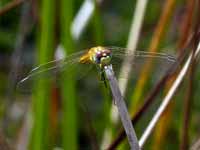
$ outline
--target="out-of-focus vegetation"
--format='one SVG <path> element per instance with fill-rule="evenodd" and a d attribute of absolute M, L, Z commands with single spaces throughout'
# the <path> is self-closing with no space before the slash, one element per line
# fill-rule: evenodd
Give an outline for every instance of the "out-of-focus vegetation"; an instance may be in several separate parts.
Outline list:
<path fill-rule="evenodd" d="M 77 68 L 71 68 L 69 72 L 66 67 L 62 72 L 57 68 L 46 73 L 42 73 L 17 86 L 20 80 L 24 78 L 30 70 L 37 66 L 59 58 L 64 58 L 72 54 L 98 45 L 109 46 L 127 47 L 127 43 L 132 25 L 132 21 L 136 5 L 139 0 L 110 1 L 102 0 L 95 1 L 91 0 L 40 0 L 0 0 L 0 94 L 1 98 L 0 105 L 0 148 L 23 150 L 27 149 L 34 150 L 54 149 L 75 150 L 104 149 L 108 148 L 112 149 L 111 143 L 117 139 L 122 127 L 119 119 L 116 119 L 115 111 L 110 90 L 100 80 L 100 75 L 94 66 L 91 70 L 89 65 L 72 65 Z M 177 62 L 186 60 L 189 52 L 196 49 L 199 39 L 199 34 L 195 35 L 200 30 L 199 17 L 200 3 L 196 0 L 179 1 L 171 0 L 152 0 L 147 3 L 136 50 L 169 53 L 175 57 L 182 56 Z M 197 58 L 184 78 L 182 83 L 162 117 L 144 146 L 144 149 L 162 150 L 175 149 L 185 150 L 191 148 L 200 137 L 200 114 L 199 107 L 200 71 Z M 164 83 L 158 84 L 172 63 L 164 59 L 153 59 L 151 64 L 146 62 L 143 58 L 130 74 L 124 97 L 132 118 L 150 96 L 152 96 L 153 102 L 134 123 L 137 135 L 139 139 L 176 77 L 176 74 L 172 76 Z M 126 139 L 119 144 L 117 149 L 129 149 Z M 84 19 L 73 24 L 78 15 Z M 120 70 L 121 64 L 117 63 L 116 75 Z M 85 22 L 84 18 L 86 18 L 91 9 L 91 17 Z M 78 28 L 82 23 L 86 24 L 80 32 Z M 154 87 L 158 87 L 157 92 L 152 94 Z M 72 29 L 78 32 L 77 37 Z M 183 61 L 177 71 L 181 68 Z"/>

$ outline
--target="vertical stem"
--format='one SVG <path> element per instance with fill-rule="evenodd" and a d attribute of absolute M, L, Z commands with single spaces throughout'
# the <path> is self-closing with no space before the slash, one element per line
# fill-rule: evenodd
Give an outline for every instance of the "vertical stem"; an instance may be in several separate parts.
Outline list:
<path fill-rule="evenodd" d="M 142 147 L 145 143 L 149 136 L 152 132 L 155 127 L 156 124 L 159 120 L 163 112 L 164 111 L 171 100 L 171 99 L 175 93 L 177 89 L 181 83 L 186 74 L 191 63 L 193 58 L 192 55 L 193 55 L 191 52 L 190 54 L 184 65 L 178 75 L 176 79 L 173 83 L 170 89 L 164 98 L 163 101 L 158 109 L 154 115 L 152 119 L 147 127 L 143 133 L 139 142 L 139 145 Z M 197 47 L 197 50 L 195 52 L 194 57 L 197 57 L 199 55 L 200 49 L 200 40 Z"/>
<path fill-rule="evenodd" d="M 190 69 L 189 76 L 190 76 L 189 79 L 189 86 L 188 93 L 184 102 L 184 107 L 183 118 L 184 116 L 183 122 L 182 137 L 181 141 L 180 150 L 187 150 L 189 147 L 188 148 L 189 144 L 189 138 L 188 134 L 189 128 L 190 118 L 190 114 L 192 102 L 191 99 L 192 101 L 192 86 L 193 78 L 192 80 L 193 75 L 191 74 L 193 74 L 191 70 Z"/>
<path fill-rule="evenodd" d="M 163 38 L 164 37 L 167 30 L 167 26 L 173 12 L 175 5 L 176 0 L 166 0 L 163 8 L 162 13 L 159 19 L 159 21 L 156 27 L 152 38 L 150 43 L 149 50 L 151 52 L 155 52 L 158 50 L 159 46 L 160 43 Z M 142 69 L 140 74 L 140 78 L 137 83 L 134 89 L 134 91 L 132 97 L 132 101 L 135 102 L 135 100 L 139 100 L 141 99 L 143 90 L 147 80 L 148 80 L 149 75 L 151 72 L 153 65 L 152 61 L 148 61 L 148 62 L 144 64 L 143 69 Z M 134 106 L 134 104 L 132 104 L 130 105 Z"/>
<path fill-rule="evenodd" d="M 180 150 L 185 150 L 189 149 L 189 134 L 188 136 L 189 131 L 189 127 L 191 115 L 191 110 L 193 99 L 193 89 L 194 91 L 193 86 L 194 79 L 195 63 L 195 59 L 192 59 L 192 61 L 188 75 L 189 77 L 189 85 L 186 97 L 184 101 L 183 116 L 183 123 L 182 134 L 181 139 Z"/>
<path fill-rule="evenodd" d="M 117 81 L 114 75 L 113 68 L 112 70 L 112 65 L 105 67 L 105 73 L 107 78 L 109 82 L 112 93 L 115 100 L 116 105 L 118 109 L 119 114 L 127 136 L 131 149 L 132 150 L 140 150 L 137 138 L 128 113 L 126 105 L 123 99 L 122 95 L 118 86 Z"/>
<path fill-rule="evenodd" d="M 70 149 L 71 150 L 76 150 L 77 148 L 77 113 L 76 104 L 75 77 L 75 70 L 71 70 L 67 72 L 65 70 L 62 74 L 62 95 L 62 108 L 63 112 L 62 119 L 62 142 L 64 150 Z M 61 18 L 60 22 L 61 28 L 61 41 L 67 54 L 73 53 L 74 49 L 74 45 L 71 34 L 70 29 L 73 16 L 73 0 L 61 0 L 60 6 L 61 10 Z"/>
<path fill-rule="evenodd" d="M 32 133 L 32 139 L 30 145 L 30 149 L 33 150 L 42 150 L 47 149 L 47 148 L 49 144 L 49 129 L 48 131 L 49 125 L 49 106 L 50 84 L 50 80 L 46 78 L 41 78 L 37 83 L 35 88 L 34 99 L 33 98 L 34 106 L 33 111 L 34 123 Z M 53 56 L 54 42 L 54 0 L 42 0 L 41 5 L 41 22 L 39 30 L 39 38 L 38 59 L 38 63 L 40 64 L 45 63 L 51 60 L 52 60 Z"/>
<path fill-rule="evenodd" d="M 95 41 L 96 45 L 103 45 L 104 40 L 103 25 L 100 14 L 100 11 L 98 3 L 97 4 L 96 0 L 93 0 L 94 2 L 95 7 L 94 12 L 93 21 L 92 19 L 93 23 L 94 33 Z"/>
<path fill-rule="evenodd" d="M 11 57 L 11 66 L 8 78 L 8 85 L 6 93 L 5 108 L 5 113 L 3 119 L 3 128 L 6 128 L 3 130 L 7 131 L 8 128 L 7 127 L 9 123 L 9 114 L 11 110 L 10 109 L 13 104 L 15 101 L 15 88 L 17 80 L 19 76 L 19 72 L 21 71 L 22 67 L 22 65 L 21 60 L 25 43 L 25 41 L 28 35 L 32 28 L 32 24 L 33 24 L 31 15 L 30 10 L 30 5 L 32 5 L 28 2 L 24 2 L 23 5 L 21 12 L 20 22 L 19 27 L 19 31 L 17 35 L 15 44 L 14 51 Z"/>

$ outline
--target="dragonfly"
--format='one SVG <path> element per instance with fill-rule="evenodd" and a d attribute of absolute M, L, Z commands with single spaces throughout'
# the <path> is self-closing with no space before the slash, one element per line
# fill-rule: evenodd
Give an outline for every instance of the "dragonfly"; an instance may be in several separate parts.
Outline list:
<path fill-rule="evenodd" d="M 76 70 L 80 65 L 86 65 L 88 70 L 92 69 L 91 68 L 87 66 L 94 66 L 99 70 L 101 79 L 105 84 L 104 67 L 110 65 L 111 63 L 114 67 L 114 70 L 118 68 L 119 68 L 119 64 L 125 59 L 133 58 L 133 64 L 137 64 L 139 60 L 140 62 L 148 58 L 154 58 L 158 59 L 163 62 L 173 63 L 177 60 L 174 56 L 164 53 L 151 52 L 143 51 L 135 51 L 133 52 L 125 48 L 117 47 L 111 47 L 97 46 L 83 51 L 77 52 L 66 57 L 62 59 L 54 60 L 38 66 L 31 70 L 26 77 L 21 80 L 18 84 L 19 85 L 23 84 L 24 82 L 28 81 L 33 78 L 42 74 L 51 74 L 57 72 L 59 72 L 65 70 L 70 70 L 73 66 Z M 84 70 L 80 72 L 88 72 Z"/>

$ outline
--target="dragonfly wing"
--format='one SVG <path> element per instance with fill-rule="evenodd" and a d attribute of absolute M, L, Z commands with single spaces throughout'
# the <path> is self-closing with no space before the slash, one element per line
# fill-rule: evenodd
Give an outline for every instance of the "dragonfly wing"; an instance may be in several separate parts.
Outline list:
<path fill-rule="evenodd" d="M 109 49 L 113 52 L 114 56 L 125 58 L 124 57 L 140 58 L 154 58 L 163 59 L 163 61 L 176 62 L 176 60 L 177 60 L 175 56 L 168 54 L 160 52 L 152 52 L 136 50 L 136 51 L 127 50 L 126 48 L 116 47 L 105 47 Z"/>
<path fill-rule="evenodd" d="M 45 78 L 49 78 L 53 79 L 54 78 L 64 71 L 71 71 L 71 68 L 75 68 L 76 71 L 80 70 L 80 66 L 81 67 L 85 64 L 80 64 L 79 61 L 80 56 L 82 56 L 85 52 L 86 51 L 82 51 L 74 54 L 70 55 L 63 59 L 55 60 L 40 65 L 31 70 L 22 80 L 18 82 L 17 87 L 18 90 L 28 92 L 32 89 L 32 84 L 39 79 Z"/>
<path fill-rule="evenodd" d="M 120 69 L 125 59 L 129 61 L 127 66 L 132 68 L 131 69 L 130 76 L 134 76 L 136 77 L 141 71 L 143 67 L 146 67 L 152 64 L 152 71 L 156 78 L 161 77 L 172 64 L 176 63 L 176 57 L 169 55 L 165 53 L 158 53 L 142 51 L 135 51 L 133 54 L 133 52 L 129 50 L 127 51 L 126 49 L 117 47 L 112 47 L 108 49 L 111 49 L 113 53 L 112 60 L 111 64 L 112 63 L 116 72 L 120 72 Z M 123 74 L 126 74 L 121 72 L 120 77 L 118 73 L 119 78 L 123 78 Z"/>

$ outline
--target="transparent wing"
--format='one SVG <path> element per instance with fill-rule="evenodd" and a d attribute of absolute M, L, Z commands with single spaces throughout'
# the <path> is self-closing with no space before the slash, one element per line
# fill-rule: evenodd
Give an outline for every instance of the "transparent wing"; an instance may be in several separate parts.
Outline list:
<path fill-rule="evenodd" d="M 164 76 L 169 68 L 175 64 L 177 60 L 174 56 L 164 53 L 155 53 L 143 51 L 137 51 L 133 52 L 124 48 L 114 47 L 108 47 L 108 49 L 112 50 L 113 54 L 111 63 L 112 63 L 114 70 L 115 73 L 120 82 L 120 83 L 128 79 L 125 97 L 129 99 L 132 98 L 132 95 L 136 85 L 139 81 L 140 83 L 145 82 L 146 84 L 144 88 L 143 94 L 148 93 L 151 88 L 156 85 L 159 80 Z M 132 61 L 128 63 L 123 71 L 121 68 L 123 63 L 125 59 L 132 60 Z M 143 79 L 145 78 L 141 78 L 141 72 L 143 72 L 143 77 L 146 76 L 146 80 Z"/>
<path fill-rule="evenodd" d="M 111 50 L 115 58 L 116 57 L 123 59 L 126 57 L 139 58 L 157 58 L 164 61 L 175 62 L 177 60 L 176 57 L 165 53 L 154 52 L 142 51 L 138 51 L 138 50 L 133 52 L 133 51 L 125 49 L 127 48 L 116 47 L 105 47 Z"/>
<path fill-rule="evenodd" d="M 81 51 L 68 56 L 67 57 L 63 59 L 55 60 L 40 65 L 31 70 L 23 79 L 19 81 L 17 85 L 17 89 L 23 91 L 30 90 L 33 82 L 39 78 L 54 78 L 59 75 L 57 74 L 63 71 L 70 71 L 72 68 L 79 73 L 79 77 L 83 76 L 91 67 L 87 67 L 89 66 L 84 64 L 80 64 L 79 61 L 80 56 L 87 52 L 85 51 Z"/>
<path fill-rule="evenodd" d="M 173 56 L 165 53 L 150 52 L 144 51 L 137 51 L 133 52 L 125 48 L 115 47 L 106 47 L 111 50 L 113 54 L 111 63 L 113 64 L 114 71 L 115 69 L 117 73 L 119 72 L 123 61 L 125 60 L 123 59 L 127 59 L 131 60 L 128 67 L 131 67 L 132 72 L 130 72 L 130 75 L 133 76 L 137 76 L 140 72 L 143 67 L 148 65 L 152 65 L 152 69 L 153 73 L 156 77 L 157 78 L 162 76 L 169 67 L 170 66 L 175 63 L 176 63 L 177 58 Z M 118 78 L 123 78 L 123 76 L 121 76 Z M 124 73 L 123 73 L 121 74 L 126 74 Z M 117 75 L 119 75 L 118 73 Z"/>

